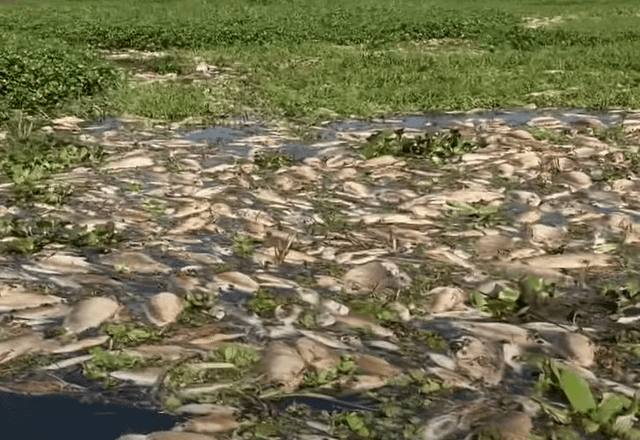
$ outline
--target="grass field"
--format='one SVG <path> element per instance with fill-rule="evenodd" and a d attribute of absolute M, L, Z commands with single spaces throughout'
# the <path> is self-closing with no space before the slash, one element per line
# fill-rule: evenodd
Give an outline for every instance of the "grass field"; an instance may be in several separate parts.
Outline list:
<path fill-rule="evenodd" d="M 171 1 L 27 0 L 0 4 L 0 96 L 0 110 L 6 119 L 10 109 L 19 108 L 48 115 L 73 113 L 86 116 L 130 114 L 173 121 L 196 115 L 211 119 L 247 113 L 310 120 L 351 115 L 509 107 L 530 105 L 596 108 L 640 108 L 640 6 L 637 1 L 561 0 L 420 1 L 416 0 L 376 1 L 332 0 L 321 2 L 307 0 Z M 187 74 L 195 69 L 195 56 L 227 72 L 224 81 L 192 82 L 174 81 L 133 86 L 130 73 L 132 66 L 161 73 Z M 133 66 L 106 60 L 104 52 L 127 49 L 167 52 L 165 56 Z"/>

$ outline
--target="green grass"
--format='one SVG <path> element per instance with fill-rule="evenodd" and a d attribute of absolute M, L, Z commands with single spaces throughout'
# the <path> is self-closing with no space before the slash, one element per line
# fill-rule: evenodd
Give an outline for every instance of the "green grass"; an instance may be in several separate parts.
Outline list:
<path fill-rule="evenodd" d="M 634 1 L 493 0 L 485 1 L 406 0 L 358 2 L 354 0 L 318 2 L 307 0 L 142 1 L 138 2 L 83 0 L 43 1 L 27 0 L 0 6 L 0 41 L 7 49 L 0 56 L 0 90 L 9 97 L 5 107 L 48 112 L 69 109 L 96 113 L 129 114 L 173 121 L 197 115 L 214 119 L 248 112 L 313 121 L 331 114 L 340 116 L 456 109 L 514 107 L 526 105 L 600 108 L 640 106 L 640 62 L 636 56 L 640 38 L 640 5 Z M 118 74 L 118 69 L 183 75 L 193 72 L 195 55 L 228 73 L 201 83 L 174 82 L 133 86 Z M 166 51 L 163 57 L 106 62 L 96 56 L 96 50 L 128 49 Z M 65 107 L 68 102 L 89 97 L 90 105 Z M 549 24 L 533 28 L 535 20 Z"/>

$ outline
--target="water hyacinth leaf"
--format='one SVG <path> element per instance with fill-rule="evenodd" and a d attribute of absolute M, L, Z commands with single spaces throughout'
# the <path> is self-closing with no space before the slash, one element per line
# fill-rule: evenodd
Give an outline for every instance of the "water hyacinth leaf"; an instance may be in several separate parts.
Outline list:
<path fill-rule="evenodd" d="M 233 364 L 240 368 L 243 368 L 257 362 L 260 358 L 259 352 L 252 348 L 229 343 L 224 343 L 216 351 L 214 358 L 221 361 Z"/>
<path fill-rule="evenodd" d="M 608 423 L 612 420 L 614 416 L 620 413 L 631 405 L 631 400 L 625 396 L 613 393 L 605 393 L 601 402 L 600 402 L 596 411 L 592 417 L 593 420 L 600 423 Z"/>
<path fill-rule="evenodd" d="M 426 394 L 431 393 L 436 391 L 440 391 L 443 387 L 441 383 L 431 378 L 425 378 L 424 382 L 423 382 L 421 387 L 421 391 Z"/>
<path fill-rule="evenodd" d="M 475 291 L 471 293 L 470 297 L 471 303 L 475 308 L 479 310 L 483 310 L 486 307 L 487 303 L 487 297 L 482 293 L 478 291 Z"/>
<path fill-rule="evenodd" d="M 521 294 L 517 291 L 509 288 L 506 288 L 501 291 L 500 291 L 498 295 L 498 299 L 508 302 L 515 303 L 518 299 L 520 295 Z"/>
<path fill-rule="evenodd" d="M 355 433 L 361 437 L 365 437 L 365 438 L 370 436 L 370 432 L 365 423 L 363 416 L 359 414 L 347 414 L 344 416 L 344 420 L 348 426 L 351 431 Z"/>
<path fill-rule="evenodd" d="M 531 276 L 526 276 L 521 282 L 521 286 L 523 290 L 527 290 L 536 293 L 538 293 L 542 291 L 546 288 L 546 284 L 542 278 Z"/>
<path fill-rule="evenodd" d="M 591 434 L 595 433 L 599 431 L 600 431 L 601 425 L 595 421 L 585 417 L 581 419 L 582 428 L 583 428 L 586 433 Z"/>
<path fill-rule="evenodd" d="M 596 403 L 586 379 L 573 370 L 560 367 L 556 364 L 552 362 L 551 366 L 552 370 L 559 381 L 559 385 L 575 411 L 585 414 L 596 409 Z"/>
<path fill-rule="evenodd" d="M 552 434 L 551 439 L 554 440 L 581 440 L 582 436 L 571 427 L 566 426 L 562 426 L 555 430 Z"/>

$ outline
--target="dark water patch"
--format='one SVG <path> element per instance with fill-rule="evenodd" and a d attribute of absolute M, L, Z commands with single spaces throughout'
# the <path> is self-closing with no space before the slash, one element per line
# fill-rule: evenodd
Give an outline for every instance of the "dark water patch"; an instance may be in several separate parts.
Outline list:
<path fill-rule="evenodd" d="M 0 392 L 0 421 L 3 440 L 66 440 L 75 439 L 114 440 L 122 435 L 130 433 L 144 434 L 156 431 L 172 429 L 180 421 L 177 417 L 128 405 L 88 399 L 83 399 L 88 403 L 83 403 L 78 395 L 62 395 L 32 396 Z"/>
<path fill-rule="evenodd" d="M 567 224 L 567 220 L 562 214 L 554 212 L 547 212 L 540 218 L 540 223 L 552 227 L 563 226 Z"/>
<path fill-rule="evenodd" d="M 221 292 L 219 298 L 221 302 L 238 306 L 243 304 L 250 300 L 252 296 L 249 294 L 243 291 L 232 289 L 228 289 Z"/>
<path fill-rule="evenodd" d="M 436 333 L 446 340 L 450 341 L 460 337 L 462 334 L 459 328 L 449 319 L 433 319 L 428 321 L 415 322 L 415 327 L 421 330 L 431 331 Z"/>
<path fill-rule="evenodd" d="M 195 142 L 202 142 L 214 145 L 219 147 L 221 153 L 229 154 L 240 157 L 248 157 L 255 146 L 245 142 L 246 139 L 254 136 L 267 134 L 269 132 L 261 125 L 256 124 L 254 125 L 245 125 L 241 127 L 216 126 L 179 133 L 179 137 L 183 139 Z"/>
<path fill-rule="evenodd" d="M 526 205 L 518 203 L 512 202 L 507 202 L 502 205 L 505 214 L 509 220 L 514 221 L 520 216 L 526 213 L 530 209 Z"/>
<path fill-rule="evenodd" d="M 312 395 L 302 395 L 298 396 L 289 396 L 276 400 L 271 401 L 279 411 L 285 411 L 292 406 L 305 406 L 312 411 L 320 411 L 333 412 L 333 411 L 362 412 L 374 411 L 377 409 L 373 401 L 357 395 L 349 396 L 345 396 L 338 398 L 328 396 Z"/>
<path fill-rule="evenodd" d="M 312 145 L 308 145 L 303 143 L 287 143 L 282 149 L 283 153 L 291 157 L 295 162 L 302 161 L 308 158 L 316 156 L 320 150 L 318 148 L 314 148 Z"/>

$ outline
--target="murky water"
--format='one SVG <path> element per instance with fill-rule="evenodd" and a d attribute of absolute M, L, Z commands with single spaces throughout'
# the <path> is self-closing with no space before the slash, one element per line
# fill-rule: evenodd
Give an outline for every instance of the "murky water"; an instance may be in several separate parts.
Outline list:
<path fill-rule="evenodd" d="M 148 433 L 162 429 L 170 430 L 179 422 L 177 417 L 135 407 L 97 401 L 90 403 L 82 403 L 79 396 L 65 395 L 32 396 L 0 392 L 0 411 L 1 439 L 6 440 L 63 440 L 76 439 L 113 440 L 126 433 Z"/>

